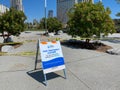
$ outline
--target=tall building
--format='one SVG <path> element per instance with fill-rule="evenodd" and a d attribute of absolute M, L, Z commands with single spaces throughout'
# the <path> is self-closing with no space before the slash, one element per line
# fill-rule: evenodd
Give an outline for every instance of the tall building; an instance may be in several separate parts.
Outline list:
<path fill-rule="evenodd" d="M 68 20 L 68 18 L 67 14 L 68 10 L 74 6 L 74 4 L 82 2 L 87 2 L 90 0 L 57 0 L 57 16 L 58 20 L 59 20 L 64 24 L 66 24 Z M 94 0 L 91 1 L 94 3 Z"/>
<path fill-rule="evenodd" d="M 12 7 L 18 10 L 23 11 L 23 9 L 22 0 L 10 0 L 11 4 L 11 8 Z"/>
<path fill-rule="evenodd" d="M 48 13 L 48 18 L 53 17 L 53 10 L 49 10 Z"/>
<path fill-rule="evenodd" d="M 0 5 L 0 15 L 1 15 L 7 11 L 5 10 L 9 10 L 9 8 L 1 4 Z"/>

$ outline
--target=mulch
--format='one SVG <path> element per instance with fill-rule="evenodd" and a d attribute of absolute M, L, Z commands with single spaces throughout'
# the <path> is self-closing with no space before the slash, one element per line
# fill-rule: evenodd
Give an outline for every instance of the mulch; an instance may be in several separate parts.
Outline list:
<path fill-rule="evenodd" d="M 107 50 L 112 49 L 112 47 L 107 45 L 103 46 L 101 46 L 95 50 L 101 52 L 106 52 Z"/>
<path fill-rule="evenodd" d="M 85 42 L 78 40 L 80 41 L 76 40 L 78 41 L 73 41 L 67 40 L 69 41 L 62 41 L 61 44 L 68 47 L 74 48 L 78 48 L 91 50 L 95 50 L 101 52 L 105 52 L 109 49 L 112 49 L 112 47 L 104 44 L 100 42 L 91 42 L 89 43 Z"/>

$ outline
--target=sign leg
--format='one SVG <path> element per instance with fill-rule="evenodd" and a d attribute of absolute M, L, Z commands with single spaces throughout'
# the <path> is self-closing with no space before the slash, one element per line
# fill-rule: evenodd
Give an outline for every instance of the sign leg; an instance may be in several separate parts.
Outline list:
<path fill-rule="evenodd" d="M 36 55 L 35 66 L 34 70 L 36 70 L 38 57 L 39 45 L 37 43 L 37 48 Z M 39 42 L 38 41 L 38 43 L 39 43 Z"/>
<path fill-rule="evenodd" d="M 47 81 L 46 74 L 44 74 L 45 84 L 47 87 Z"/>
<path fill-rule="evenodd" d="M 66 74 L 66 69 L 63 69 L 64 74 L 65 78 L 66 79 L 67 79 Z"/>

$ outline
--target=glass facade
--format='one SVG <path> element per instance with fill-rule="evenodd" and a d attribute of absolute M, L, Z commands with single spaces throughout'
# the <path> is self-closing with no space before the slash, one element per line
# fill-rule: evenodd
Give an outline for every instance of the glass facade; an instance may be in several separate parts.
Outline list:
<path fill-rule="evenodd" d="M 53 10 L 49 10 L 48 13 L 48 18 L 54 17 L 53 16 Z"/>
<path fill-rule="evenodd" d="M 67 13 L 70 8 L 72 8 L 75 3 L 77 3 L 89 1 L 90 0 L 57 0 L 57 16 L 58 20 L 62 22 L 64 24 L 66 24 L 68 20 L 68 18 Z M 92 0 L 92 1 L 93 1 L 94 0 Z"/>
<path fill-rule="evenodd" d="M 59 20 L 64 24 L 66 24 L 68 20 L 67 13 L 70 8 L 72 8 L 75 3 L 82 2 L 82 0 L 57 0 L 57 16 L 58 20 Z"/>
<path fill-rule="evenodd" d="M 22 0 L 11 0 L 11 7 L 14 7 L 15 9 L 23 11 Z"/>
<path fill-rule="evenodd" d="M 0 15 L 1 15 L 7 11 L 5 10 L 9 10 L 9 8 L 1 4 L 0 5 Z"/>

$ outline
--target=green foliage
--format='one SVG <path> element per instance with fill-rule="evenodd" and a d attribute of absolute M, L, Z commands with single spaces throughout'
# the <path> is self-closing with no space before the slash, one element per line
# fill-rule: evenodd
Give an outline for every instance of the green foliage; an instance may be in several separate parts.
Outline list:
<path fill-rule="evenodd" d="M 45 18 L 42 18 L 40 21 L 39 28 L 41 29 L 45 29 Z"/>
<path fill-rule="evenodd" d="M 120 13 L 119 11 L 116 15 L 116 16 L 120 17 Z"/>
<path fill-rule="evenodd" d="M 120 19 L 115 19 L 113 20 L 115 24 L 115 28 L 117 32 L 120 32 Z"/>
<path fill-rule="evenodd" d="M 55 18 L 48 18 L 46 19 L 47 23 L 47 28 L 49 32 L 54 32 L 55 31 L 56 32 L 62 28 L 62 24 L 59 20 L 58 22 L 58 19 L 54 17 Z M 45 18 L 42 18 L 40 22 L 40 29 L 43 29 L 45 26 Z"/>
<path fill-rule="evenodd" d="M 89 2 L 85 2 L 83 3 L 79 3 L 75 5 L 74 6 L 68 13 L 69 18 L 68 25 L 69 29 L 68 34 L 74 36 L 72 37 L 78 36 L 86 38 L 88 38 L 94 35 L 99 36 L 100 36 L 100 33 L 104 33 L 106 35 L 109 33 L 113 33 L 115 30 L 114 26 L 114 22 L 112 20 L 109 15 L 110 15 L 111 12 L 109 8 L 107 8 L 105 9 L 103 5 L 101 4 L 103 3 L 98 3 L 94 4 L 90 2 L 88 3 Z"/>
<path fill-rule="evenodd" d="M 22 11 L 19 11 L 13 8 L 9 8 L 11 9 L 5 13 L 4 14 L 0 16 L 0 31 L 3 35 L 5 31 L 6 32 L 11 35 L 15 35 L 15 36 L 20 34 L 20 32 L 24 31 L 25 27 L 24 21 L 26 20 L 26 17 Z"/>
<path fill-rule="evenodd" d="M 55 31 L 56 32 L 62 28 L 62 23 L 60 21 L 59 22 L 57 18 L 48 18 L 47 21 L 47 27 L 49 32 L 54 32 Z"/>
<path fill-rule="evenodd" d="M 25 22 L 25 26 L 26 28 L 24 29 L 31 29 L 32 25 L 31 27 L 31 23 L 27 22 Z"/>

